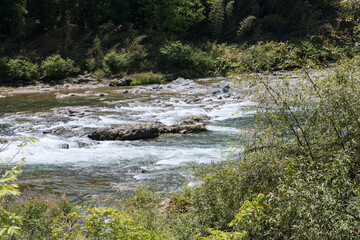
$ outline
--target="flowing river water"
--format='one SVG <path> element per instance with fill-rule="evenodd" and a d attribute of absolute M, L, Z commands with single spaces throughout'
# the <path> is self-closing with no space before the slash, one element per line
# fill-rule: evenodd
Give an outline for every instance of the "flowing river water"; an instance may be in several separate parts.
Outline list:
<path fill-rule="evenodd" d="M 242 130 L 253 122 L 251 114 L 245 114 L 243 110 L 254 103 L 242 97 L 240 90 L 234 88 L 231 80 L 221 79 L 186 83 L 167 90 L 157 86 L 132 88 L 128 87 L 129 93 L 123 94 L 125 87 L 110 87 L 106 86 L 93 88 L 89 86 L 76 89 L 48 90 L 26 93 L 12 94 L 0 99 L 0 139 L 12 141 L 0 154 L 1 159 L 11 156 L 17 151 L 19 142 L 16 137 L 38 138 L 39 142 L 25 146 L 18 157 L 26 157 L 26 164 L 22 166 L 23 172 L 19 179 L 20 185 L 31 190 L 58 193 L 66 193 L 68 197 L 74 201 L 82 201 L 94 196 L 103 196 L 118 189 L 131 191 L 140 185 L 153 186 L 160 191 L 176 191 L 188 178 L 186 170 L 190 164 L 208 164 L 214 161 L 220 161 L 231 155 L 232 141 L 241 136 Z M 159 121 L 167 125 L 177 123 L 192 116 L 197 116 L 206 119 L 208 132 L 190 135 L 165 135 L 154 139 L 131 141 L 94 141 L 88 138 L 87 134 L 96 128 L 117 125 Z M 228 84 L 231 88 L 227 89 Z"/>

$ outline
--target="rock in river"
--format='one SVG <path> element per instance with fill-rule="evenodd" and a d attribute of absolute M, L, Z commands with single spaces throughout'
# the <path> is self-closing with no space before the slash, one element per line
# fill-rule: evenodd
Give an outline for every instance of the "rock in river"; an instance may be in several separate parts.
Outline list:
<path fill-rule="evenodd" d="M 87 136 L 91 139 L 96 140 L 138 140 L 142 139 L 155 138 L 159 136 L 159 124 L 155 123 L 146 123 L 142 124 L 132 125 L 116 126 L 118 127 L 101 128 L 96 130 Z"/>
<path fill-rule="evenodd" d="M 167 126 L 162 124 L 158 122 L 154 122 L 150 123 L 143 123 L 132 125 L 126 125 L 113 127 L 103 128 L 98 129 L 88 135 L 89 138 L 95 140 L 136 140 L 154 138 L 158 137 L 161 134 L 167 134 L 169 133 L 178 134 L 197 133 L 207 131 L 205 125 L 201 123 L 193 124 L 180 124 Z"/>

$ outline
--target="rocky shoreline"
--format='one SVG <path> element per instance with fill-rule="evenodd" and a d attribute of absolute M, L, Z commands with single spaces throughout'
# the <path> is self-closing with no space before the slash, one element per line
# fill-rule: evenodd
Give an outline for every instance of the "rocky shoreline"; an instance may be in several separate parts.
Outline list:
<path fill-rule="evenodd" d="M 27 86 L 12 88 L 14 87 L 0 87 L 0 98 L 4 98 L 8 96 L 12 96 L 14 94 L 27 94 L 36 93 L 57 92 L 86 89 L 94 89 L 107 87 L 112 88 L 120 87 L 124 90 L 120 90 L 119 93 L 127 94 L 128 93 L 140 94 L 145 92 L 154 91 L 160 91 L 179 92 L 188 91 L 189 94 L 203 94 L 211 91 L 213 94 L 226 93 L 230 90 L 229 83 L 221 87 L 227 87 L 224 89 L 210 89 L 204 85 L 198 84 L 197 82 L 217 81 L 224 80 L 228 81 L 229 79 L 222 77 L 213 77 L 194 80 L 189 79 L 179 78 L 162 85 L 156 84 L 145 86 L 131 86 L 131 80 L 127 78 L 115 79 L 101 79 L 91 74 L 87 74 L 85 75 L 79 75 L 77 78 L 69 80 L 64 80 L 57 83 L 51 82 L 48 84 L 31 85 Z M 59 94 L 60 97 L 65 97 L 80 96 L 76 93 L 70 93 L 66 95 Z M 100 97 L 105 96 L 100 93 Z M 233 83 L 231 79 L 230 83 Z M 216 87 L 220 88 L 220 85 Z"/>

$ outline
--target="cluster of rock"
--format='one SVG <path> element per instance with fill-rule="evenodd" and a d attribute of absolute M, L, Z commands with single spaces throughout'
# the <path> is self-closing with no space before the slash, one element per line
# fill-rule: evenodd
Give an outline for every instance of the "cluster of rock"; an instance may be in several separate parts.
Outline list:
<path fill-rule="evenodd" d="M 156 85 L 158 84 L 147 86 L 140 86 L 136 87 L 133 89 L 133 93 L 139 93 L 151 91 L 170 91 L 174 92 L 187 91 L 191 91 L 188 93 L 193 94 L 205 93 L 207 90 L 203 86 L 198 84 L 194 81 L 189 79 L 179 78 L 170 83 L 163 85 Z"/>
<path fill-rule="evenodd" d="M 85 84 L 83 83 L 95 85 L 98 84 L 98 79 L 95 75 L 91 74 L 86 74 L 84 75 L 79 75 L 76 79 L 76 83 L 81 84 Z"/>
<path fill-rule="evenodd" d="M 203 123 L 185 122 L 178 124 L 168 126 L 158 122 L 152 122 L 148 123 L 144 123 L 132 125 L 125 125 L 113 127 L 101 128 L 94 131 L 87 136 L 93 140 L 103 141 L 104 140 L 137 140 L 153 138 L 159 137 L 162 134 L 180 134 L 197 133 L 207 131 L 206 127 Z"/>
<path fill-rule="evenodd" d="M 123 78 L 121 79 L 114 79 L 110 81 L 109 86 L 113 86 L 111 87 L 118 86 L 130 86 L 132 81 L 131 79 L 127 78 Z"/>
<path fill-rule="evenodd" d="M 65 108 L 58 109 L 54 112 L 55 114 L 66 115 L 70 117 L 83 117 L 87 116 L 92 115 L 93 111 L 88 108 L 81 108 L 63 107 Z"/>

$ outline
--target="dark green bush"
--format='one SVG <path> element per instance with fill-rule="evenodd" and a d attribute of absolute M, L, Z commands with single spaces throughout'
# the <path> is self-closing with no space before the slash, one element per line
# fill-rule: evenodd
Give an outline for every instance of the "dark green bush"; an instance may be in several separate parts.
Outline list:
<path fill-rule="evenodd" d="M 30 80 L 35 79 L 37 74 L 38 74 L 38 65 L 31 62 L 25 58 L 18 58 L 14 59 L 9 59 L 6 64 L 6 68 L 8 68 L 2 74 L 6 73 L 7 77 L 12 79 L 19 80 L 23 80 L 27 81 Z"/>
<path fill-rule="evenodd" d="M 112 74 L 116 74 L 121 72 L 123 73 L 136 69 L 136 65 L 143 61 L 146 56 L 146 53 L 142 51 L 136 51 L 138 50 L 130 51 L 125 51 L 125 50 L 122 52 L 112 51 L 105 56 L 104 58 L 103 67 L 105 71 Z"/>
<path fill-rule="evenodd" d="M 175 73 L 184 77 L 208 76 L 214 71 L 216 66 L 216 62 L 211 55 L 193 46 L 186 44 L 182 44 L 179 40 L 174 42 L 168 42 L 160 48 L 159 63 L 161 67 L 168 71 Z"/>
<path fill-rule="evenodd" d="M 66 77 L 71 76 L 79 72 L 80 70 L 77 66 L 76 68 L 74 61 L 67 58 L 68 59 L 63 59 L 59 54 L 55 54 L 46 58 L 41 64 L 41 68 L 45 76 L 52 78 L 62 78 Z"/>
<path fill-rule="evenodd" d="M 112 51 L 105 56 L 103 64 L 104 70 L 107 72 L 115 74 L 116 73 L 120 72 L 124 72 L 126 71 L 126 67 L 130 65 L 132 62 L 130 55 L 126 53 L 117 53 L 116 51 Z"/>

